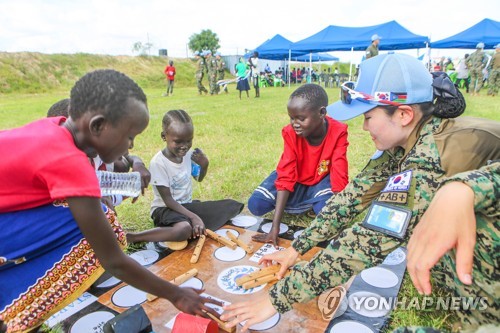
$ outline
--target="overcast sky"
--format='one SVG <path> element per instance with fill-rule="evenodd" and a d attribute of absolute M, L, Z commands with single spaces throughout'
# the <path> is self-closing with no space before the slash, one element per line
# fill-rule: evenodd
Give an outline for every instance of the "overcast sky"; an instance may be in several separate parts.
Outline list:
<path fill-rule="evenodd" d="M 115 55 L 133 55 L 132 49 L 134 42 L 153 43 L 151 54 L 158 55 L 158 49 L 167 49 L 170 57 L 184 57 L 192 55 L 187 46 L 190 36 L 208 28 L 218 35 L 223 55 L 242 54 L 245 49 L 253 49 L 278 33 L 293 42 L 306 38 L 330 25 L 355 27 L 375 25 L 395 20 L 413 33 L 430 37 L 433 42 L 460 32 L 485 18 L 500 20 L 500 1 L 496 0 L 354 0 L 335 1 L 331 0 L 299 1 L 259 0 L 240 1 L 236 0 L 62 0 L 0 0 L 0 50 L 9 52 L 34 51 L 45 53 L 75 53 L 79 52 Z M 437 50 L 433 55 L 448 54 L 449 50 Z"/>

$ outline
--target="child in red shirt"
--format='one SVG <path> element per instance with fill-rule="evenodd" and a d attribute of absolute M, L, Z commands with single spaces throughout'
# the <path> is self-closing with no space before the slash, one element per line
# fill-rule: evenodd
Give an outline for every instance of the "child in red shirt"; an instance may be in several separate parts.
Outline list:
<path fill-rule="evenodd" d="M 277 243 L 280 222 L 284 211 L 291 213 L 300 214 L 312 208 L 315 214 L 319 213 L 333 193 L 341 192 L 348 182 L 348 166 L 346 154 L 348 144 L 347 137 L 347 125 L 334 120 L 325 114 L 328 103 L 328 97 L 326 91 L 320 86 L 316 84 L 305 84 L 293 92 L 289 99 L 287 107 L 291 123 L 283 128 L 284 150 L 277 167 L 252 194 L 248 202 L 248 208 L 253 215 L 261 216 L 275 209 L 271 231 L 267 234 L 260 234 L 253 237 L 254 241 Z"/>
<path fill-rule="evenodd" d="M 169 64 L 165 69 L 164 72 L 167 78 L 168 83 L 167 84 L 167 90 L 165 94 L 162 96 L 168 96 L 173 94 L 174 82 L 174 78 L 176 74 L 176 70 L 174 66 L 173 67 L 174 62 L 170 59 Z"/>
<path fill-rule="evenodd" d="M 45 118 L 18 128 L 0 131 L 0 218 L 0 328 L 1 332 L 6 326 L 9 332 L 33 331 L 56 312 L 77 298 L 105 271 L 132 286 L 171 301 L 179 310 L 195 315 L 205 316 L 207 311 L 217 315 L 206 303 L 214 302 L 200 295 L 200 291 L 176 286 L 150 272 L 124 253 L 119 245 L 125 246 L 125 235 L 113 212 L 100 203 L 101 192 L 94 168 L 88 162 L 87 153 L 97 153 L 105 163 L 112 163 L 133 147 L 135 137 L 145 130 L 149 122 L 146 96 L 140 87 L 124 74 L 111 70 L 98 70 L 82 76 L 71 90 L 69 118 L 59 117 Z"/>

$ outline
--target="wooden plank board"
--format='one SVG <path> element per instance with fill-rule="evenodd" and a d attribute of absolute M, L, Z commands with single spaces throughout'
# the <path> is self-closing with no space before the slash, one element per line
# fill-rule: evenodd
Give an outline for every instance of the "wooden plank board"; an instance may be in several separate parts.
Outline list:
<path fill-rule="evenodd" d="M 150 271 L 169 281 L 193 268 L 198 270 L 197 278 L 203 281 L 206 293 L 229 302 L 235 302 L 247 300 L 257 294 L 245 295 L 238 295 L 225 292 L 218 286 L 217 281 L 220 272 L 233 266 L 248 265 L 262 268 L 248 259 L 253 255 L 248 254 L 241 260 L 230 262 L 224 262 L 215 258 L 213 254 L 221 245 L 213 239 L 207 237 L 197 263 L 192 264 L 190 260 L 198 241 L 191 241 L 185 249 L 171 254 L 149 267 Z M 305 304 L 296 304 L 293 310 L 284 314 L 277 325 L 269 330 L 261 332 L 324 332 L 328 325 L 328 321 L 323 320 L 317 305 L 317 298 Z M 152 302 L 146 302 L 142 304 L 153 325 L 155 333 L 171 332 L 165 326 L 179 311 L 167 300 L 158 298 Z M 111 299 L 114 292 L 126 284 L 122 283 L 99 297 L 99 302 L 121 313 L 127 309 L 113 305 Z M 236 229 L 240 234 L 239 238 L 247 244 L 252 245 L 256 250 L 264 244 L 252 242 L 251 238 L 256 232 L 226 225 L 223 229 Z M 320 250 L 320 248 L 314 248 L 301 258 L 308 260 Z M 289 247 L 292 242 L 288 240 L 280 239 L 280 246 Z M 269 283 L 265 288 L 257 293 L 267 293 L 270 287 Z"/>

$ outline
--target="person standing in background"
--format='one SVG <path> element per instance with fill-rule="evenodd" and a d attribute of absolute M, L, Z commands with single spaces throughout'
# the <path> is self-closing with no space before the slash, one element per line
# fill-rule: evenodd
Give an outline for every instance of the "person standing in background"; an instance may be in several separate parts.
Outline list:
<path fill-rule="evenodd" d="M 216 82 L 217 68 L 217 63 L 216 59 L 212 56 L 212 52 L 209 50 L 206 51 L 205 61 L 207 69 L 208 78 L 210 95 L 218 94 L 217 93 L 217 86 Z"/>
<path fill-rule="evenodd" d="M 208 93 L 207 89 L 203 86 L 202 80 L 204 75 L 205 67 L 205 61 L 203 57 L 201 56 L 199 51 L 196 51 L 194 54 L 197 62 L 196 67 L 195 77 L 199 94 L 200 95 L 203 93 L 207 94 Z"/>
<path fill-rule="evenodd" d="M 259 53 L 256 51 L 254 51 L 253 56 L 249 58 L 249 61 L 251 72 L 252 70 L 251 74 L 253 85 L 255 89 L 255 96 L 256 98 L 260 97 L 259 80 L 259 74 L 258 59 Z"/>
<path fill-rule="evenodd" d="M 466 88 L 466 92 L 469 93 L 469 70 L 467 66 L 467 62 L 469 57 L 469 54 L 465 54 L 464 58 L 460 60 L 460 61 L 457 67 L 457 79 L 456 83 L 458 87 L 462 87 L 461 86 L 462 81 L 464 81 L 464 87 Z"/>
<path fill-rule="evenodd" d="M 371 38 L 372 42 L 366 50 L 365 55 L 365 59 L 368 59 L 378 55 L 379 51 L 378 46 L 380 42 L 381 37 L 376 34 L 374 34 Z"/>
<path fill-rule="evenodd" d="M 488 95 L 495 96 L 498 92 L 500 84 L 500 43 L 495 46 L 495 53 L 492 58 L 488 67 L 489 72 L 488 91 Z"/>
<path fill-rule="evenodd" d="M 217 69 L 217 77 L 216 82 L 223 80 L 224 80 L 226 64 L 224 60 L 221 56 L 221 52 L 218 52 L 214 55 L 216 55 L 216 59 L 217 63 L 216 67 Z M 220 87 L 217 83 L 216 85 L 217 93 L 220 93 Z M 224 92 L 228 93 L 227 86 L 225 84 L 224 88 Z"/>
<path fill-rule="evenodd" d="M 484 43 L 481 42 L 477 44 L 476 49 L 470 56 L 467 61 L 467 65 L 470 71 L 470 74 L 472 86 L 472 95 L 479 95 L 479 91 L 481 90 L 483 83 L 484 76 L 483 75 L 483 70 L 486 66 L 488 60 L 483 50 L 484 48 Z"/>
<path fill-rule="evenodd" d="M 174 62 L 170 59 L 169 64 L 165 69 L 164 72 L 167 78 L 167 89 L 166 93 L 163 94 L 163 96 L 168 97 L 168 96 L 173 94 L 174 82 L 174 78 L 176 74 L 176 70 L 174 66 Z"/>

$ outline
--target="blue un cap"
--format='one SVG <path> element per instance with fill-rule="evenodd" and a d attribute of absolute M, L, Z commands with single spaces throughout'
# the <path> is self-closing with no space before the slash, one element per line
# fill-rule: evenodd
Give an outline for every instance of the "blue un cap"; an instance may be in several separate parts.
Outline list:
<path fill-rule="evenodd" d="M 433 97 L 432 76 L 421 62 L 417 58 L 404 54 L 388 53 L 390 54 L 379 55 L 362 62 L 360 66 L 359 77 L 352 90 L 375 98 L 354 98 L 347 104 L 341 101 L 335 102 L 327 107 L 328 114 L 333 118 L 337 120 L 347 120 L 360 115 L 380 105 L 387 105 L 387 102 L 380 101 L 382 96 L 396 96 L 396 98 L 401 98 L 398 103 L 407 105 L 432 101 Z M 341 94 L 343 90 L 341 87 Z"/>

